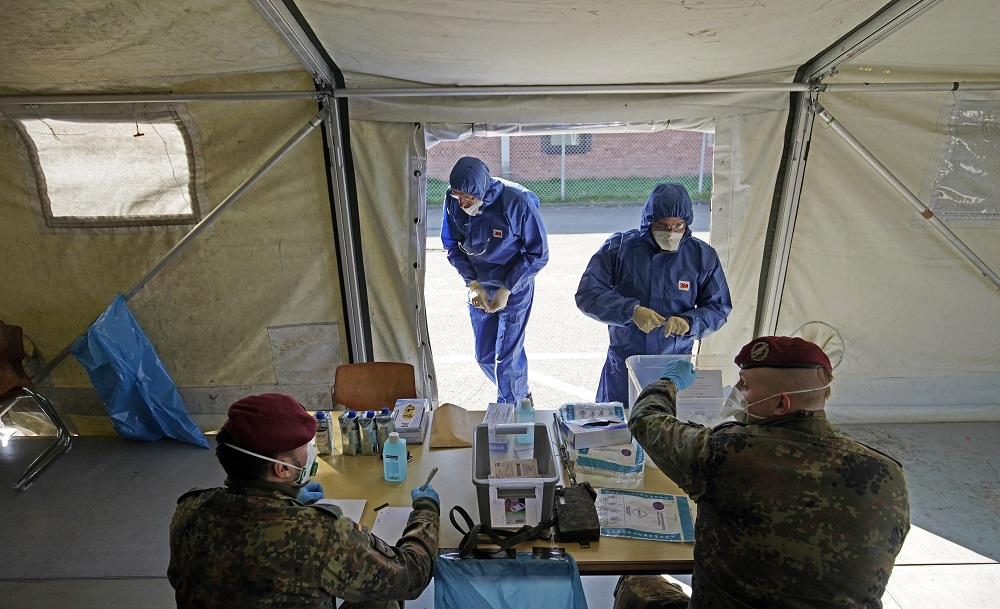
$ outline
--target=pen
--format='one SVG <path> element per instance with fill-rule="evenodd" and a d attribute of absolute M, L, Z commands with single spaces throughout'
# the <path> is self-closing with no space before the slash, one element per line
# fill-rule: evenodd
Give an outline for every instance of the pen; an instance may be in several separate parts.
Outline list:
<path fill-rule="evenodd" d="M 423 491 L 431 481 L 438 471 L 438 467 L 434 467 L 430 472 L 424 484 L 419 487 L 419 490 Z"/>
<path fill-rule="evenodd" d="M 386 503 L 385 503 L 381 505 L 372 509 L 376 512 L 386 507 L 390 504 Z"/>

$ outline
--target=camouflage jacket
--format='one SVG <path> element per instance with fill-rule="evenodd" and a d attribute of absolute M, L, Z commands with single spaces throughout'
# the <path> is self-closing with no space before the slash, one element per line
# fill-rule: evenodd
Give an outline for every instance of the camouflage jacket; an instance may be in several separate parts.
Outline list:
<path fill-rule="evenodd" d="M 826 420 L 825 411 L 803 412 L 784 417 L 773 417 L 751 425 L 727 423 L 712 428 L 676 419 L 676 388 L 672 382 L 659 380 L 646 387 L 633 406 L 628 427 L 656 465 L 698 504 L 691 607 L 722 608 L 817 609 L 878 608 L 896 556 L 909 529 L 908 489 L 899 463 L 885 455 L 838 434 Z"/>
<path fill-rule="evenodd" d="M 168 576 L 179 608 L 223 607 L 312 608 L 333 609 L 336 597 L 352 601 L 413 599 L 420 595 L 430 580 L 438 545 L 439 505 L 427 498 L 417 500 L 403 536 L 394 547 L 366 532 L 332 506 L 303 505 L 296 500 L 297 488 L 271 482 L 226 480 L 226 488 L 195 489 L 181 496 L 171 524 Z"/>

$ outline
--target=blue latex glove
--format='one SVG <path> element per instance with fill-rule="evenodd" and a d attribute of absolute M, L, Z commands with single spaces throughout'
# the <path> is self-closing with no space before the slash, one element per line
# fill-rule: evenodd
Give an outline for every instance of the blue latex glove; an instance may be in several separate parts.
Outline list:
<path fill-rule="evenodd" d="M 430 485 L 428 483 L 422 491 L 420 487 L 415 488 L 411 490 L 411 501 L 416 503 L 417 499 L 425 497 L 434 500 L 440 507 L 440 501 L 439 496 L 435 489 Z"/>
<path fill-rule="evenodd" d="M 322 486 L 318 482 L 312 481 L 304 485 L 300 490 L 298 494 L 297 499 L 300 503 L 307 504 L 318 500 L 324 498 L 324 494 Z"/>
<path fill-rule="evenodd" d="M 679 391 L 688 387 L 694 382 L 696 375 L 693 365 L 688 360 L 670 360 L 665 365 L 659 378 L 673 381 Z"/>

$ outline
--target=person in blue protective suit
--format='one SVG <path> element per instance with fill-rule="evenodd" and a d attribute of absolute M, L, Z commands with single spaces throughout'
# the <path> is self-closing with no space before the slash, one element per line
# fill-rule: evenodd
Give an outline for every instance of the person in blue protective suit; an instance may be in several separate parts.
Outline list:
<path fill-rule="evenodd" d="M 727 283 L 716 252 L 711 246 L 691 235 L 690 225 L 694 218 L 691 197 L 681 184 L 663 183 L 654 188 L 644 207 L 640 228 L 613 234 L 592 257 L 581 279 L 576 295 L 577 306 L 584 314 L 608 325 L 610 343 L 596 398 L 598 402 L 617 401 L 627 405 L 628 395 L 626 358 L 633 355 L 676 354 L 691 354 L 694 341 L 717 331 L 725 322 L 732 307 Z"/>
<path fill-rule="evenodd" d="M 463 157 L 455 165 L 450 176 L 450 186 L 445 196 L 441 238 L 450 262 L 468 286 L 468 305 L 474 335 L 476 359 L 486 376 L 497 386 L 498 402 L 516 404 L 528 395 L 527 360 L 524 350 L 525 331 L 532 305 L 534 290 L 534 277 L 548 262 L 547 234 L 538 208 L 539 198 L 521 185 L 491 176 L 485 162 L 473 157 Z"/>

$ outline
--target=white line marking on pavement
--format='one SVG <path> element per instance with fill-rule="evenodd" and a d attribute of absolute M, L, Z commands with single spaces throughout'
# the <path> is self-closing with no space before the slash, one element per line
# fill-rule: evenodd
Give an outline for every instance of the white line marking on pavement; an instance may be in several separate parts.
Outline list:
<path fill-rule="evenodd" d="M 584 400 L 591 401 L 595 398 L 596 389 L 585 389 L 565 382 L 548 375 L 529 371 L 529 383 L 539 383 L 558 390 L 564 393 L 578 397 Z"/>

